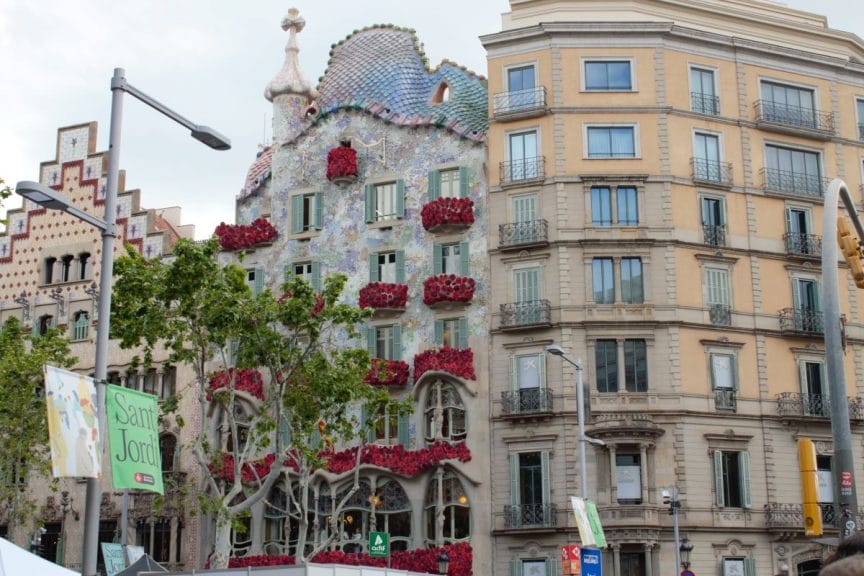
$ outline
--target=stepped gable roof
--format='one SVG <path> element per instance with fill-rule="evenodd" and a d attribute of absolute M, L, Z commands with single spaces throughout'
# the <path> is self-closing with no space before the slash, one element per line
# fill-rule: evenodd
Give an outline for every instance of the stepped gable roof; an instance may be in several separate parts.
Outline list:
<path fill-rule="evenodd" d="M 256 159 L 249 168 L 244 185 L 239 194 L 238 199 L 246 198 L 259 188 L 271 174 L 273 147 L 269 146 L 257 153 Z"/>
<path fill-rule="evenodd" d="M 433 70 L 428 69 L 427 61 L 414 31 L 389 25 L 375 25 L 354 33 L 333 47 L 327 69 L 318 86 L 318 115 L 316 120 L 340 109 L 360 109 L 393 123 L 406 126 L 440 126 L 473 141 L 484 141 L 488 126 L 488 93 L 485 78 L 446 60 Z M 436 104 L 435 94 L 440 92 L 444 82 L 449 90 L 449 98 Z"/>

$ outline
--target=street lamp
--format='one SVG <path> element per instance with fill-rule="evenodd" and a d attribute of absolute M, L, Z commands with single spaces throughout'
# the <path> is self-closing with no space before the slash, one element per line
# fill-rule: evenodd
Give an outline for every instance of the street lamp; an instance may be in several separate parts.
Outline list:
<path fill-rule="evenodd" d="M 661 495 L 663 503 L 669 505 L 669 514 L 673 516 L 673 528 L 675 544 L 675 555 L 676 569 L 675 574 L 680 574 L 682 569 L 682 561 L 681 554 L 683 550 L 683 545 L 680 541 L 679 536 L 679 531 L 678 512 L 681 507 L 680 501 L 678 498 L 678 491 L 677 486 L 672 485 L 671 489 L 663 489 Z"/>
<path fill-rule="evenodd" d="M 437 560 L 438 573 L 442 575 L 447 575 L 449 570 L 450 558 L 446 551 L 442 548 Z"/>
<path fill-rule="evenodd" d="M 127 93 L 189 129 L 194 138 L 217 150 L 230 150 L 230 140 L 209 127 L 195 124 L 126 82 L 124 69 L 115 67 L 111 81 L 112 102 L 110 123 L 107 184 L 104 219 L 99 219 L 75 207 L 61 194 L 37 182 L 22 181 L 16 185 L 16 192 L 25 198 L 44 207 L 63 211 L 92 225 L 101 231 L 102 245 L 100 276 L 94 379 L 96 383 L 100 434 L 101 438 L 105 439 L 105 405 L 111 299 L 115 241 L 116 237 L 116 205 L 118 192 L 123 94 Z M 101 487 L 99 478 L 87 478 L 82 564 L 82 576 L 95 576 L 97 571 L 99 519 L 100 515 Z M 121 520 L 122 540 L 125 545 L 126 520 L 125 515 Z"/>
<path fill-rule="evenodd" d="M 693 543 L 689 541 L 689 537 L 684 536 L 681 541 L 679 548 L 681 561 L 681 566 L 683 570 L 689 569 L 690 565 L 690 554 L 694 547 Z"/>

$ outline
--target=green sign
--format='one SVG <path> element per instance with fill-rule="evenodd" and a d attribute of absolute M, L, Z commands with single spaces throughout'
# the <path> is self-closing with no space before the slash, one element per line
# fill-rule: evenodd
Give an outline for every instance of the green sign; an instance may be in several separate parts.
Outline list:
<path fill-rule="evenodd" d="M 114 488 L 143 489 L 163 494 L 163 485 L 158 434 L 158 402 L 155 396 L 108 384 L 106 402 L 110 460 Z"/>
<path fill-rule="evenodd" d="M 597 508 L 595 502 L 590 500 L 586 500 L 586 506 L 588 519 L 595 542 L 595 545 L 600 548 L 605 548 L 607 544 Z"/>
<path fill-rule="evenodd" d="M 107 576 L 114 576 L 118 573 L 126 568 L 125 556 L 122 545 L 117 543 L 110 543 L 102 542 L 101 545 Z"/>
<path fill-rule="evenodd" d="M 369 555 L 375 557 L 389 557 L 389 534 L 385 532 L 370 532 L 369 537 Z"/>

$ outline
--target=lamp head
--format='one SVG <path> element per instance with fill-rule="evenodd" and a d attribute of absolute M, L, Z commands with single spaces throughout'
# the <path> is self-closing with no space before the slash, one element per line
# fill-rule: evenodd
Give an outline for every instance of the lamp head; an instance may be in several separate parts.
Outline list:
<path fill-rule="evenodd" d="M 551 354 L 558 356 L 564 356 L 565 354 L 564 350 L 558 345 L 554 344 L 550 344 L 545 347 L 545 351 Z"/>
<path fill-rule="evenodd" d="M 30 181 L 21 181 L 16 184 L 15 192 L 21 196 L 39 205 L 49 209 L 66 210 L 71 206 L 70 202 L 61 194 L 46 186 L 38 182 Z"/>
<path fill-rule="evenodd" d="M 437 560 L 439 574 L 445 575 L 448 574 L 450 561 L 449 555 L 447 554 L 446 550 L 442 549 Z"/>
<path fill-rule="evenodd" d="M 661 495 L 663 504 L 668 504 L 670 503 L 672 498 L 671 495 L 670 491 L 666 489 L 661 490 Z"/>
<path fill-rule="evenodd" d="M 197 125 L 191 132 L 191 136 L 208 146 L 216 150 L 229 150 L 231 147 L 230 139 L 222 135 L 212 128 L 202 125 Z"/>

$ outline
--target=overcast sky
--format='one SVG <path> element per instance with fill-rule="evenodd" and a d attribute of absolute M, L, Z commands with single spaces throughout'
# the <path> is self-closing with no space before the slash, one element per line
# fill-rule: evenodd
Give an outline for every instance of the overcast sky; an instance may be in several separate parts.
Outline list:
<path fill-rule="evenodd" d="M 436 0 L 432 2 L 405 0 L 246 0 L 0 0 L 0 176 L 11 185 L 20 180 L 38 180 L 39 162 L 55 158 L 56 128 L 96 120 L 99 124 L 98 150 L 107 149 L 111 76 L 114 67 L 125 67 L 128 82 L 196 122 L 214 127 L 232 140 L 233 148 L 227 152 L 215 152 L 193 140 L 184 129 L 127 96 L 124 113 L 121 165 L 127 172 L 127 188 L 141 188 L 144 207 L 182 206 L 184 223 L 196 224 L 196 238 L 208 237 L 220 221 L 233 222 L 235 197 L 260 144 L 269 140 L 272 105 L 263 98 L 264 87 L 282 66 L 287 35 L 279 24 L 289 7 L 297 6 L 308 24 L 299 37 L 301 67 L 313 84 L 324 72 L 330 46 L 355 30 L 371 24 L 388 23 L 416 29 L 432 66 L 446 58 L 486 75 L 485 54 L 477 36 L 500 30 L 500 14 L 510 9 L 508 0 Z M 788 0 L 787 6 L 828 15 L 830 26 L 864 35 L 864 6 L 852 0 Z"/>

